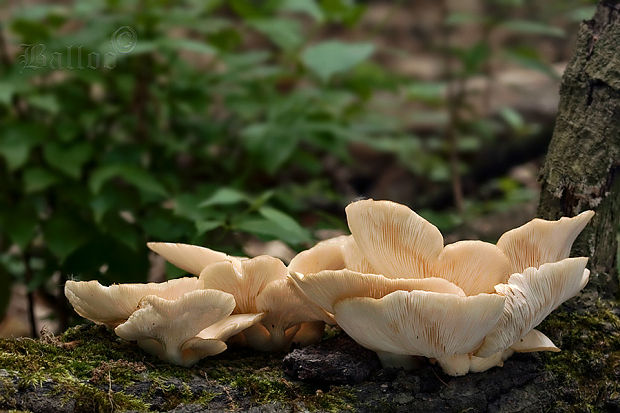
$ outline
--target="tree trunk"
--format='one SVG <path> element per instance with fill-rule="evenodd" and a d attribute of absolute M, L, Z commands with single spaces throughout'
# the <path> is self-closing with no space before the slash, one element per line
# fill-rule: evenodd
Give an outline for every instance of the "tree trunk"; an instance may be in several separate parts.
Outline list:
<path fill-rule="evenodd" d="M 578 36 L 575 53 L 563 76 L 560 92 L 559 110 L 555 128 L 541 176 L 542 188 L 538 214 L 545 219 L 556 219 L 562 216 L 572 216 L 584 210 L 591 209 L 596 210 L 596 216 L 575 243 L 574 256 L 590 256 L 591 280 L 590 289 L 595 288 L 601 295 L 611 297 L 618 293 L 617 266 L 617 237 L 620 220 L 620 125 L 620 1 L 599 1 L 594 19 L 582 23 Z"/>

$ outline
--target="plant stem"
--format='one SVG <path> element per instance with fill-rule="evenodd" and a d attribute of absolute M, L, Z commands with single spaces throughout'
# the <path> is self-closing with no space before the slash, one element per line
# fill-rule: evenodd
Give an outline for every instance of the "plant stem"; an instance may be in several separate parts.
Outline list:
<path fill-rule="evenodd" d="M 30 285 L 32 278 L 32 269 L 30 265 L 30 256 L 29 252 L 25 252 L 23 256 L 24 263 L 25 267 L 25 277 L 27 292 L 27 301 L 28 317 L 30 328 L 30 333 L 33 338 L 37 338 L 38 336 L 34 311 L 34 293 L 30 290 Z"/>

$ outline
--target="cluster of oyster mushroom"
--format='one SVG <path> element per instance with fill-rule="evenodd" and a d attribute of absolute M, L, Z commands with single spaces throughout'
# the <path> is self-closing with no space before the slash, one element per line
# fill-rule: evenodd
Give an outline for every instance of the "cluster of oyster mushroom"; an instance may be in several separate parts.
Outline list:
<path fill-rule="evenodd" d="M 446 374 L 458 376 L 499 366 L 515 352 L 560 351 L 549 338 L 535 328 L 553 310 L 580 291 L 588 281 L 587 258 L 568 258 L 572 243 L 595 213 L 590 211 L 556 221 L 535 220 L 503 234 L 496 245 L 480 241 L 460 241 L 446 246 L 438 229 L 405 206 L 388 201 L 363 200 L 352 203 L 345 209 L 351 234 L 323 241 L 294 257 L 287 268 L 277 257 L 261 256 L 251 259 L 234 257 L 205 248 L 185 244 L 149 243 L 150 248 L 178 267 L 198 277 L 186 277 L 159 284 L 125 284 L 103 287 L 96 281 L 66 283 L 65 294 L 79 315 L 112 328 L 122 338 L 135 341 L 145 350 L 171 363 L 188 366 L 204 357 L 220 353 L 232 342 L 264 351 L 285 351 L 293 344 L 301 346 L 320 341 L 325 323 L 337 324 L 359 344 L 376 352 L 384 366 L 413 368 L 422 356 L 439 364 Z"/>

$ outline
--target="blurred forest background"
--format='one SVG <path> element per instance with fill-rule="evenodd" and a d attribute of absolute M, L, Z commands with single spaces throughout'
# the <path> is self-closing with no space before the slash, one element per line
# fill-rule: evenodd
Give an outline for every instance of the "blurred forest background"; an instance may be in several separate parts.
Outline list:
<path fill-rule="evenodd" d="M 193 243 L 239 255 L 273 254 L 286 260 L 319 239 L 347 232 L 343 207 L 354 198 L 369 197 L 406 203 L 441 229 L 449 243 L 464 237 L 495 241 L 501 233 L 534 217 L 539 189 L 537 177 L 552 131 L 558 98 L 559 76 L 570 57 L 579 22 L 594 15 L 594 1 L 578 0 L 355 1 L 347 0 L 155 0 L 5 1 L 0 4 L 0 320 L 0 336 L 36 335 L 42 327 L 55 332 L 73 322 L 62 289 L 66 279 L 99 279 L 102 283 L 160 281 L 183 274 L 148 252 L 144 243 L 150 240 Z"/>

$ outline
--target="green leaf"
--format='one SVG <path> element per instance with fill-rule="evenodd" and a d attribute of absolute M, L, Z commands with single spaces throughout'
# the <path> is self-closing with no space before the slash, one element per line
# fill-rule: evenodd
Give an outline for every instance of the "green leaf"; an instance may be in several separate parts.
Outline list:
<path fill-rule="evenodd" d="M 34 95 L 27 97 L 27 100 L 31 106 L 44 110 L 53 114 L 57 114 L 60 109 L 60 105 L 55 95 L 46 94 L 44 95 Z"/>
<path fill-rule="evenodd" d="M 297 22 L 292 20 L 279 18 L 253 19 L 249 21 L 250 26 L 266 36 L 283 50 L 288 51 L 298 48 L 303 42 L 300 26 Z"/>
<path fill-rule="evenodd" d="M 86 226 L 74 217 L 64 216 L 54 216 L 43 225 L 43 231 L 46 244 L 52 253 L 62 262 L 74 251 L 85 243 L 90 237 L 89 233 Z"/>
<path fill-rule="evenodd" d="M 24 165 L 28 158 L 31 150 L 42 138 L 44 132 L 39 125 L 34 125 L 17 124 L 5 126 L 3 132 L 0 136 L 0 154 L 5 158 L 9 171 L 13 171 Z"/>
<path fill-rule="evenodd" d="M 520 113 L 509 107 L 502 107 L 499 112 L 502 117 L 510 127 L 514 130 L 520 130 L 524 125 L 524 121 Z"/>
<path fill-rule="evenodd" d="M 267 218 L 263 211 L 263 217 L 255 217 L 242 219 L 234 224 L 235 229 L 253 234 L 281 240 L 287 243 L 295 245 L 310 241 L 310 237 L 306 230 L 298 226 L 293 219 L 283 213 L 277 214 L 270 212 L 266 212 Z M 286 217 L 294 222 L 294 226 L 291 226 L 290 222 L 282 222 L 280 214 L 282 214 Z"/>
<path fill-rule="evenodd" d="M 38 222 L 38 218 L 35 210 L 31 206 L 25 205 L 21 205 L 8 217 L 6 217 L 4 224 L 4 229 L 9 236 L 9 238 L 23 250 L 26 248 L 35 235 Z"/>
<path fill-rule="evenodd" d="M 15 91 L 15 88 L 11 83 L 7 82 L 0 82 L 0 104 L 10 105 Z"/>
<path fill-rule="evenodd" d="M 147 235 L 154 239 L 166 241 L 170 242 L 177 241 L 195 234 L 195 226 L 187 220 L 172 215 L 171 211 L 165 210 L 151 210 L 148 215 L 141 219 L 141 224 Z"/>
<path fill-rule="evenodd" d="M 196 225 L 197 235 L 200 236 L 208 232 L 221 226 L 222 225 L 222 221 L 216 220 L 203 220 L 205 221 L 200 221 L 195 224 Z"/>
<path fill-rule="evenodd" d="M 320 78 L 324 81 L 328 81 L 333 75 L 347 71 L 371 56 L 374 50 L 374 46 L 369 43 L 346 43 L 332 40 L 323 42 L 307 48 L 302 55 L 302 62 Z"/>
<path fill-rule="evenodd" d="M 594 15 L 596 11 L 596 6 L 592 5 L 590 6 L 586 6 L 578 7 L 575 9 L 571 10 L 567 13 L 567 17 L 573 21 L 578 22 L 585 20 L 591 19 Z"/>
<path fill-rule="evenodd" d="M 298 243 L 307 242 L 311 240 L 308 230 L 302 227 L 291 217 L 283 212 L 268 206 L 263 206 L 258 211 L 263 217 L 270 221 L 275 225 L 281 228 L 285 237 L 289 239 L 294 243 Z"/>
<path fill-rule="evenodd" d="M 113 178 L 120 178 L 145 192 L 163 196 L 167 195 L 166 189 L 154 178 L 145 170 L 133 165 L 122 164 L 104 165 L 96 170 L 92 173 L 89 182 L 89 187 L 93 193 L 98 193 L 106 182 Z"/>
<path fill-rule="evenodd" d="M 282 235 L 280 229 L 273 225 L 272 221 L 262 218 L 254 218 L 240 221 L 235 224 L 235 229 L 253 234 L 264 235 L 270 236 L 276 238 L 280 237 Z"/>
<path fill-rule="evenodd" d="M 430 103 L 439 103 L 443 101 L 447 87 L 446 83 L 441 82 L 417 82 L 410 85 L 406 89 L 407 97 L 412 99 Z"/>
<path fill-rule="evenodd" d="M 174 205 L 173 209 L 175 215 L 193 221 L 199 221 L 205 219 L 205 210 L 200 207 L 201 198 L 199 195 L 191 194 L 183 193 L 185 194 L 179 194 L 174 200 Z"/>
<path fill-rule="evenodd" d="M 503 23 L 499 26 L 510 31 L 523 34 L 544 35 L 556 37 L 564 37 L 565 34 L 564 30 L 558 27 L 548 25 L 537 21 L 521 20 L 510 20 Z"/>
<path fill-rule="evenodd" d="M 231 205 L 236 204 L 242 202 L 248 202 L 249 200 L 247 195 L 233 188 L 222 187 L 224 188 L 220 188 L 208 198 L 199 204 L 200 207 L 205 207 L 217 205 Z"/>
<path fill-rule="evenodd" d="M 91 159 L 93 152 L 93 148 L 89 142 L 82 142 L 71 145 L 63 145 L 55 143 L 49 143 L 44 146 L 44 157 L 48 164 L 74 178 L 79 179 L 81 175 L 81 171 L 84 164 Z"/>
<path fill-rule="evenodd" d="M 468 24 L 479 24 L 485 22 L 485 18 L 482 16 L 477 14 L 466 12 L 453 12 L 448 15 L 445 20 L 445 24 L 448 25 L 456 26 Z"/>
<path fill-rule="evenodd" d="M 94 194 L 88 204 L 92 210 L 95 222 L 95 223 L 99 224 L 109 210 L 131 210 L 132 208 L 130 197 L 126 192 L 113 187 L 106 187 L 101 192 Z"/>
<path fill-rule="evenodd" d="M 63 270 L 67 273 L 77 275 L 82 279 L 96 279 L 103 283 L 122 282 L 146 282 L 149 268 L 148 254 L 143 245 L 137 252 L 129 248 L 112 237 L 102 234 L 91 239 L 72 253 L 63 264 Z"/>
<path fill-rule="evenodd" d="M 144 240 L 141 233 L 141 229 L 135 224 L 130 223 L 123 219 L 117 214 L 108 214 L 105 218 L 102 226 L 106 233 L 131 249 L 137 252 L 140 247 L 144 245 Z"/>
<path fill-rule="evenodd" d="M 48 170 L 44 168 L 38 167 L 34 167 L 26 170 L 23 175 L 24 183 L 24 191 L 27 193 L 31 193 L 41 191 L 46 189 L 60 181 L 57 175 Z"/>
<path fill-rule="evenodd" d="M 293 125 L 281 125 L 275 122 L 269 124 L 263 123 L 257 124 L 253 124 L 244 129 L 241 133 L 248 150 L 257 157 L 258 162 L 268 173 L 273 175 L 290 157 L 297 147 L 302 134 L 296 132 L 292 133 L 295 129 Z"/>
<path fill-rule="evenodd" d="M 314 20 L 318 22 L 322 22 L 325 17 L 321 9 L 315 0 L 284 0 L 280 6 L 280 10 L 284 11 L 297 12 L 305 13 L 314 18 Z"/>
<path fill-rule="evenodd" d="M 543 73 L 554 79 L 560 79 L 558 73 L 549 65 L 543 61 L 535 49 L 526 47 L 520 47 L 511 49 L 503 51 L 506 57 L 524 67 L 538 71 Z"/>
<path fill-rule="evenodd" d="M 458 50 L 457 54 L 463 63 L 465 73 L 468 75 L 474 74 L 481 70 L 482 65 L 491 57 L 491 51 L 490 46 L 486 43 L 481 41 L 468 48 L 462 50 Z"/>
<path fill-rule="evenodd" d="M 353 25 L 359 20 L 365 10 L 365 6 L 351 0 L 321 0 L 321 7 L 326 17 L 330 21 L 340 22 L 348 25 Z"/>

